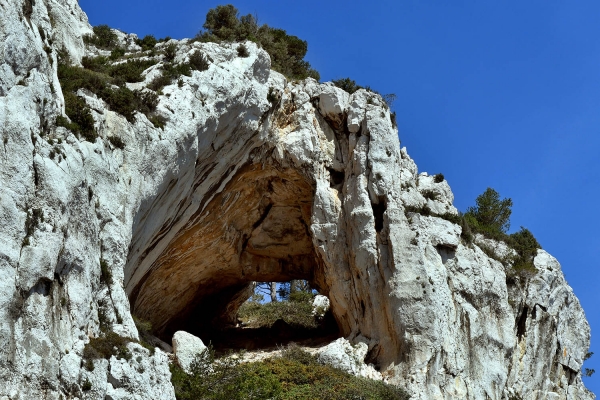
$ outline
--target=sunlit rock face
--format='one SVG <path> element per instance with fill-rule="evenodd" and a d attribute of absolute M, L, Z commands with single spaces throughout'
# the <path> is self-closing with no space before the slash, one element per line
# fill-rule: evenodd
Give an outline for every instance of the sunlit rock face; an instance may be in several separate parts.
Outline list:
<path fill-rule="evenodd" d="M 196 49 L 210 57 L 210 68 L 164 88 L 157 110 L 167 121 L 163 131 L 139 113 L 132 124 L 87 91 L 79 93 L 90 105 L 100 137 L 93 143 L 81 140 L 64 128 L 54 127 L 55 117 L 63 112 L 64 102 L 56 74 L 57 50 L 64 47 L 74 62 L 98 51 L 84 46 L 82 36 L 92 30 L 75 0 L 21 3 L 0 1 L 0 127 L 0 341 L 0 395 L 13 399 L 50 398 L 174 399 L 167 355 L 158 349 L 153 355 L 137 343 L 128 344 L 135 356 L 130 360 L 101 360 L 89 371 L 81 360 L 85 344 L 100 334 L 100 319 L 119 335 L 138 338 L 131 314 L 150 320 L 164 341 L 177 330 L 204 324 L 231 324 L 238 306 L 247 298 L 250 282 L 307 279 L 327 297 L 340 332 L 388 382 L 405 386 L 416 399 L 502 399 L 516 393 L 527 399 L 593 399 L 581 382 L 581 365 L 589 344 L 589 325 L 556 260 L 540 249 L 534 263 L 540 272 L 529 280 L 507 277 L 508 268 L 485 254 L 478 246 L 461 242 L 461 227 L 442 218 L 406 212 L 406 208 L 427 205 L 435 214 L 456 213 L 447 181 L 436 183 L 432 176 L 421 174 L 400 143 L 387 106 L 378 95 L 362 90 L 352 94 L 311 79 L 293 83 L 271 70 L 268 54 L 247 42 L 249 57 L 239 57 L 234 44 L 194 43 L 188 40 L 171 41 L 177 45 L 176 63 L 184 61 Z M 146 82 L 132 85 L 141 88 L 157 74 L 158 66 L 148 69 Z M 120 136 L 126 147 L 116 149 L 107 138 Z M 111 272 L 112 280 L 102 279 L 102 265 Z"/>

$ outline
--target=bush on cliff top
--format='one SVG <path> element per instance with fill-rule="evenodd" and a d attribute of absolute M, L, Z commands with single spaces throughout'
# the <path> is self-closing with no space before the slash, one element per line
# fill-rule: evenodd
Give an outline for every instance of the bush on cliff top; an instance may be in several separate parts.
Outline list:
<path fill-rule="evenodd" d="M 108 25 L 99 25 L 94 27 L 93 28 L 93 34 L 84 35 L 83 39 L 86 44 L 90 44 L 102 49 L 106 49 L 110 50 L 115 48 L 118 44 L 118 38 L 117 36 Z"/>
<path fill-rule="evenodd" d="M 541 247 L 531 232 L 527 229 L 523 227 L 518 231 L 509 235 L 507 232 L 510 226 L 510 218 L 512 210 L 513 201 L 509 198 L 501 199 L 499 193 L 491 188 L 487 188 L 484 192 L 476 198 L 476 205 L 468 208 L 463 217 L 463 231 L 479 233 L 488 238 L 498 241 L 503 241 L 510 247 L 515 250 L 517 254 L 509 257 L 504 261 L 511 264 L 515 273 L 522 275 L 535 274 L 537 271 L 533 264 L 533 260 L 538 251 Z"/>
<path fill-rule="evenodd" d="M 312 77 L 319 81 L 320 77 L 318 72 L 312 68 L 308 62 L 304 60 L 308 49 L 308 43 L 295 36 L 287 34 L 286 30 L 269 27 L 266 23 L 259 27 L 257 18 L 249 14 L 239 17 L 238 11 L 233 5 L 220 5 L 208 11 L 202 31 L 196 36 L 196 40 L 204 42 L 238 42 L 248 40 L 255 42 L 271 56 L 271 68 L 292 79 L 304 79 L 308 77 Z"/>

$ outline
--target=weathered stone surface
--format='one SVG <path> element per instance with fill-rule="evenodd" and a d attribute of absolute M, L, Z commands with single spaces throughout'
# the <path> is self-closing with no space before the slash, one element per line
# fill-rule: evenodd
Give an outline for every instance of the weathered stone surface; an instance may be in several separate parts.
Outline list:
<path fill-rule="evenodd" d="M 351 95 L 329 84 L 320 84 L 312 79 L 293 83 L 271 70 L 269 56 L 248 41 L 249 57 L 238 57 L 235 44 L 169 41 L 177 46 L 176 63 L 186 60 L 193 51 L 202 51 L 211 61 L 207 71 L 197 71 L 164 88 L 156 111 L 168 121 L 163 131 L 139 113 L 132 124 L 90 93 L 78 92 L 91 106 L 99 136 L 92 144 L 53 124 L 64 103 L 56 73 L 56 51 L 64 45 L 74 62 L 99 51 L 84 46 L 81 36 L 92 30 L 75 0 L 32 1 L 31 13 L 24 16 L 22 4 L 3 2 L 0 33 L 0 293 L 0 395 L 15 399 L 40 398 L 174 398 L 166 355 L 158 350 L 152 355 L 135 343 L 128 345 L 135 356 L 130 360 L 98 360 L 92 372 L 82 366 L 83 349 L 92 337 L 101 336 L 100 322 L 124 337 L 139 338 L 131 313 L 150 321 L 165 342 L 179 329 L 193 330 L 216 320 L 229 322 L 252 281 L 307 279 L 330 299 L 331 308 L 344 340 L 334 344 L 344 351 L 350 342 L 354 359 L 368 358 L 390 382 L 405 386 L 416 399 L 502 399 L 515 392 L 525 398 L 593 399 L 581 382 L 581 365 L 589 344 L 589 328 L 579 302 L 565 280 L 557 261 L 541 250 L 535 260 L 539 273 L 528 279 L 514 278 L 511 269 L 483 253 L 480 246 L 495 246 L 497 255 L 511 250 L 478 237 L 470 246 L 460 240 L 461 227 L 441 218 L 405 212 L 407 207 L 429 207 L 435 214 L 456 213 L 448 183 L 420 173 L 400 143 L 388 109 L 379 96 L 361 89 Z M 147 84 L 161 71 L 158 64 L 145 72 L 145 82 L 127 85 L 134 90 Z M 112 272 L 112 281 L 101 280 L 101 263 Z M 126 147 L 116 149 L 107 138 L 120 136 Z M 134 50 L 133 36 L 120 36 Z M 277 100 L 272 104 L 266 99 L 270 91 Z M 93 389 L 83 392 L 85 382 L 91 382 Z"/>
<path fill-rule="evenodd" d="M 183 331 L 178 331 L 173 336 L 172 341 L 173 351 L 178 363 L 185 371 L 189 372 L 192 363 L 198 354 L 202 353 L 207 348 L 200 338 Z"/>
<path fill-rule="evenodd" d="M 321 295 L 317 295 L 313 300 L 313 312 L 312 310 L 313 315 L 315 315 L 319 317 L 323 317 L 325 314 L 330 308 L 330 303 L 329 299 L 325 296 Z"/>
<path fill-rule="evenodd" d="M 368 350 L 368 346 L 362 342 L 358 342 L 354 345 L 344 338 L 340 338 L 322 348 L 317 356 L 319 361 L 333 366 L 351 374 L 377 380 L 382 380 L 382 375 L 371 365 L 365 364 L 365 360 Z"/>

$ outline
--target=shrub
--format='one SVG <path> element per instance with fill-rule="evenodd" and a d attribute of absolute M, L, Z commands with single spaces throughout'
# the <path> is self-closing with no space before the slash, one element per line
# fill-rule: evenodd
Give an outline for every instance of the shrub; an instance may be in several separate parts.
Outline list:
<path fill-rule="evenodd" d="M 123 115 L 128 121 L 133 122 L 136 110 L 147 115 L 155 109 L 158 102 L 157 94 L 151 94 L 144 91 L 133 91 L 123 86 L 114 89 L 110 86 L 115 83 L 122 83 L 126 81 L 142 81 L 141 73 L 150 66 L 155 64 L 155 61 L 141 60 L 130 61 L 112 66 L 108 65 L 108 61 L 104 56 L 94 58 L 84 58 L 81 63 L 88 68 L 82 68 L 65 64 L 59 62 L 58 73 L 65 99 L 66 112 L 73 124 L 68 123 L 65 119 L 57 120 L 57 124 L 61 124 L 77 133 L 82 134 L 87 140 L 92 141 L 97 137 L 94 127 L 94 120 L 86 103 L 74 93 L 80 88 L 87 89 L 105 101 L 111 110 Z"/>
<path fill-rule="evenodd" d="M 436 183 L 440 183 L 444 181 L 445 179 L 444 175 L 441 173 L 437 173 L 439 174 L 434 175 L 434 182 Z"/>
<path fill-rule="evenodd" d="M 347 77 L 348 78 L 341 78 L 336 80 L 332 80 L 332 83 L 336 86 L 342 89 L 350 94 L 352 94 L 363 87 L 359 85 L 357 85 L 355 81 Z"/>
<path fill-rule="evenodd" d="M 282 352 L 280 357 L 268 359 L 261 362 L 242 363 L 236 358 L 230 356 L 215 360 L 214 352 L 210 349 L 198 355 L 191 366 L 191 374 L 187 374 L 175 364 L 171 365 L 172 381 L 178 400 L 199 399 L 298 399 L 302 400 L 321 399 L 345 400 L 350 399 L 394 399 L 401 400 L 408 399 L 407 393 L 402 389 L 381 382 L 353 376 L 331 366 L 319 363 L 316 357 L 296 347 L 289 347 Z"/>
<path fill-rule="evenodd" d="M 146 51 L 151 50 L 154 48 L 158 41 L 157 40 L 153 35 L 147 35 L 142 39 L 137 39 L 135 43 L 142 47 L 142 51 Z"/>
<path fill-rule="evenodd" d="M 295 36 L 287 34 L 286 30 L 272 28 L 265 24 L 259 27 L 256 19 L 251 15 L 239 17 L 237 9 L 232 5 L 221 5 L 208 11 L 203 27 L 205 31 L 201 32 L 196 36 L 196 40 L 207 42 L 238 42 L 249 40 L 255 42 L 271 55 L 271 68 L 293 79 L 302 79 L 310 77 L 320 80 L 318 72 L 311 68 L 310 64 L 304 60 L 308 47 L 307 42 L 302 40 Z"/>
<path fill-rule="evenodd" d="M 134 323 L 140 334 L 141 335 L 147 335 L 152 333 L 152 326 L 151 322 L 142 319 L 135 316 L 133 316 Z"/>
<path fill-rule="evenodd" d="M 86 378 L 82 385 L 82 390 L 84 391 L 88 391 L 92 389 L 92 385 L 90 381 Z"/>
<path fill-rule="evenodd" d="M 125 55 L 125 50 L 122 48 L 116 48 L 111 51 L 110 59 L 113 60 L 115 60 Z"/>
<path fill-rule="evenodd" d="M 519 231 L 509 235 L 505 233 L 509 229 L 512 203 L 511 199 L 500 199 L 498 192 L 488 187 L 483 194 L 477 197 L 475 207 L 469 207 L 467 211 L 462 217 L 463 237 L 469 244 L 472 240 L 472 233 L 479 233 L 490 239 L 503 242 L 516 252 L 516 256 L 507 256 L 502 262 L 512 263 L 512 273 L 527 277 L 538 272 L 532 261 L 541 247 L 531 232 L 522 226 Z"/>
<path fill-rule="evenodd" d="M 382 98 L 387 106 L 391 109 L 393 107 L 393 103 L 394 103 L 397 97 L 396 94 L 392 93 L 388 93 L 390 94 L 386 94 L 382 95 Z"/>
<path fill-rule="evenodd" d="M 449 212 L 445 212 L 447 213 L 435 215 L 436 216 L 451 222 L 455 224 L 459 224 L 460 225 L 462 221 L 462 216 L 460 215 L 456 215 Z"/>
<path fill-rule="evenodd" d="M 67 119 L 61 116 L 57 117 L 56 124 L 58 126 L 62 126 L 77 134 L 81 134 L 88 141 L 93 142 L 98 136 L 94 126 L 95 122 L 87 103 L 72 92 L 64 92 L 65 108 L 65 112 L 71 121 L 72 122 L 68 122 Z"/>
<path fill-rule="evenodd" d="M 137 108 L 141 113 L 147 114 L 155 111 L 159 101 L 158 95 L 156 93 L 149 91 L 143 91 L 135 91 L 134 93 L 139 102 Z"/>
<path fill-rule="evenodd" d="M 172 43 L 165 47 L 164 53 L 165 55 L 165 59 L 169 62 L 173 62 L 176 56 L 177 51 L 177 47 L 176 44 Z"/>
<path fill-rule="evenodd" d="M 135 60 L 129 60 L 126 62 L 120 63 L 110 67 L 108 72 L 110 76 L 114 78 L 118 78 L 126 82 L 142 82 L 144 79 L 142 74 L 145 70 L 154 65 L 158 63 L 154 60 Z"/>
<path fill-rule="evenodd" d="M 120 150 L 124 149 L 125 145 L 125 144 L 121 138 L 117 136 L 112 136 L 108 137 L 108 139 L 111 144 L 117 148 L 122 149 Z"/>
<path fill-rule="evenodd" d="M 113 355 L 119 359 L 131 360 L 132 356 L 131 352 L 127 349 L 126 345 L 133 340 L 120 336 L 113 332 L 107 332 L 103 336 L 90 339 L 89 343 L 85 345 L 83 353 L 83 358 L 87 360 L 100 359 L 110 359 Z"/>
<path fill-rule="evenodd" d="M 28 20 L 29 22 L 33 12 L 33 7 L 34 3 L 33 0 L 25 0 L 22 5 L 22 12 L 24 17 Z"/>
<path fill-rule="evenodd" d="M 390 113 L 390 120 L 394 128 L 397 128 L 397 118 L 395 110 L 394 112 Z"/>
<path fill-rule="evenodd" d="M 82 59 L 82 64 L 84 68 L 97 72 L 106 72 L 108 68 L 108 60 L 105 56 L 91 57 L 84 56 Z"/>
<path fill-rule="evenodd" d="M 106 101 L 110 108 L 112 110 L 122 115 L 130 122 L 134 122 L 134 114 L 137 109 L 138 100 L 135 95 L 134 92 L 124 87 L 121 87 L 115 90 L 108 89 L 100 96 Z"/>
<path fill-rule="evenodd" d="M 437 201 L 438 199 L 438 194 L 434 191 L 430 189 L 425 189 L 427 190 L 424 190 L 420 193 L 427 199 L 429 199 L 433 201 Z"/>
<path fill-rule="evenodd" d="M 102 259 L 100 260 L 101 274 L 101 281 L 108 285 L 112 284 L 113 282 L 112 277 L 112 273 L 110 269 L 106 260 Z"/>
<path fill-rule="evenodd" d="M 473 241 L 473 234 L 469 225 L 464 215 L 461 215 L 460 225 L 461 225 L 462 230 L 461 234 L 461 238 L 468 244 L 471 244 Z"/>
<path fill-rule="evenodd" d="M 206 57 L 199 51 L 194 51 L 189 57 L 189 61 L 190 67 L 194 70 L 203 71 L 208 70 L 209 66 L 209 63 Z"/>
<path fill-rule="evenodd" d="M 429 216 L 432 214 L 431 210 L 427 204 L 425 204 L 421 207 L 409 206 L 405 206 L 405 214 L 410 213 L 417 213 L 425 216 Z"/>
<path fill-rule="evenodd" d="M 94 363 L 92 359 L 88 359 L 87 361 L 86 359 L 85 366 L 86 370 L 90 371 L 90 372 L 94 370 L 95 368 Z"/>
<path fill-rule="evenodd" d="M 152 356 L 155 352 L 155 347 L 150 342 L 152 341 L 151 336 L 152 338 L 152 326 L 151 322 L 141 319 L 135 316 L 133 316 L 134 323 L 138 331 L 140 339 L 140 344 L 144 347 L 149 350 Z"/>
<path fill-rule="evenodd" d="M 164 131 L 164 127 L 166 126 L 166 118 L 165 118 L 162 116 L 159 115 L 149 116 L 149 121 L 153 124 L 155 128 L 159 128 Z"/>
<path fill-rule="evenodd" d="M 163 74 L 161 75 L 156 77 L 146 86 L 150 89 L 157 92 L 161 91 L 163 87 L 164 87 L 171 84 L 172 82 L 172 78 L 167 75 Z"/>
<path fill-rule="evenodd" d="M 519 231 L 509 235 L 505 242 L 516 251 L 517 255 L 512 259 L 513 269 L 518 273 L 522 275 L 525 274 L 535 274 L 537 270 L 534 265 L 533 261 L 537 253 L 537 250 L 542 248 L 533 235 L 528 229 L 522 227 Z"/>
<path fill-rule="evenodd" d="M 249 54 L 248 50 L 244 44 L 240 44 L 237 48 L 237 53 L 239 57 L 243 57 L 244 58 L 249 56 Z"/>
<path fill-rule="evenodd" d="M 98 25 L 98 26 L 93 27 L 94 34 L 84 35 L 83 39 L 86 44 L 90 44 L 102 49 L 112 49 L 118 45 L 118 38 L 117 36 L 108 25 Z"/>
<path fill-rule="evenodd" d="M 182 75 L 191 76 L 191 66 L 189 63 L 185 63 L 174 65 L 170 63 L 165 63 L 162 67 L 163 72 L 161 76 L 158 76 L 152 80 L 148 86 L 149 89 L 159 92 L 165 86 L 169 85 L 177 78 Z"/>

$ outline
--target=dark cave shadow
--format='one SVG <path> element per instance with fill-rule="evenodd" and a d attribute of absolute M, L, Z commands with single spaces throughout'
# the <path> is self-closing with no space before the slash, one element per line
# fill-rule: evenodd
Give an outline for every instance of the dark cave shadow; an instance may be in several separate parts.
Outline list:
<path fill-rule="evenodd" d="M 231 351 L 246 350 L 250 351 L 261 350 L 270 350 L 293 343 L 305 346 L 316 346 L 329 343 L 342 336 L 332 316 L 328 313 L 319 326 L 315 328 L 293 326 L 280 319 L 275 322 L 271 327 L 252 328 L 246 327 L 230 327 L 218 330 L 203 331 L 199 336 L 205 344 L 210 343 L 218 355 L 226 354 Z"/>

